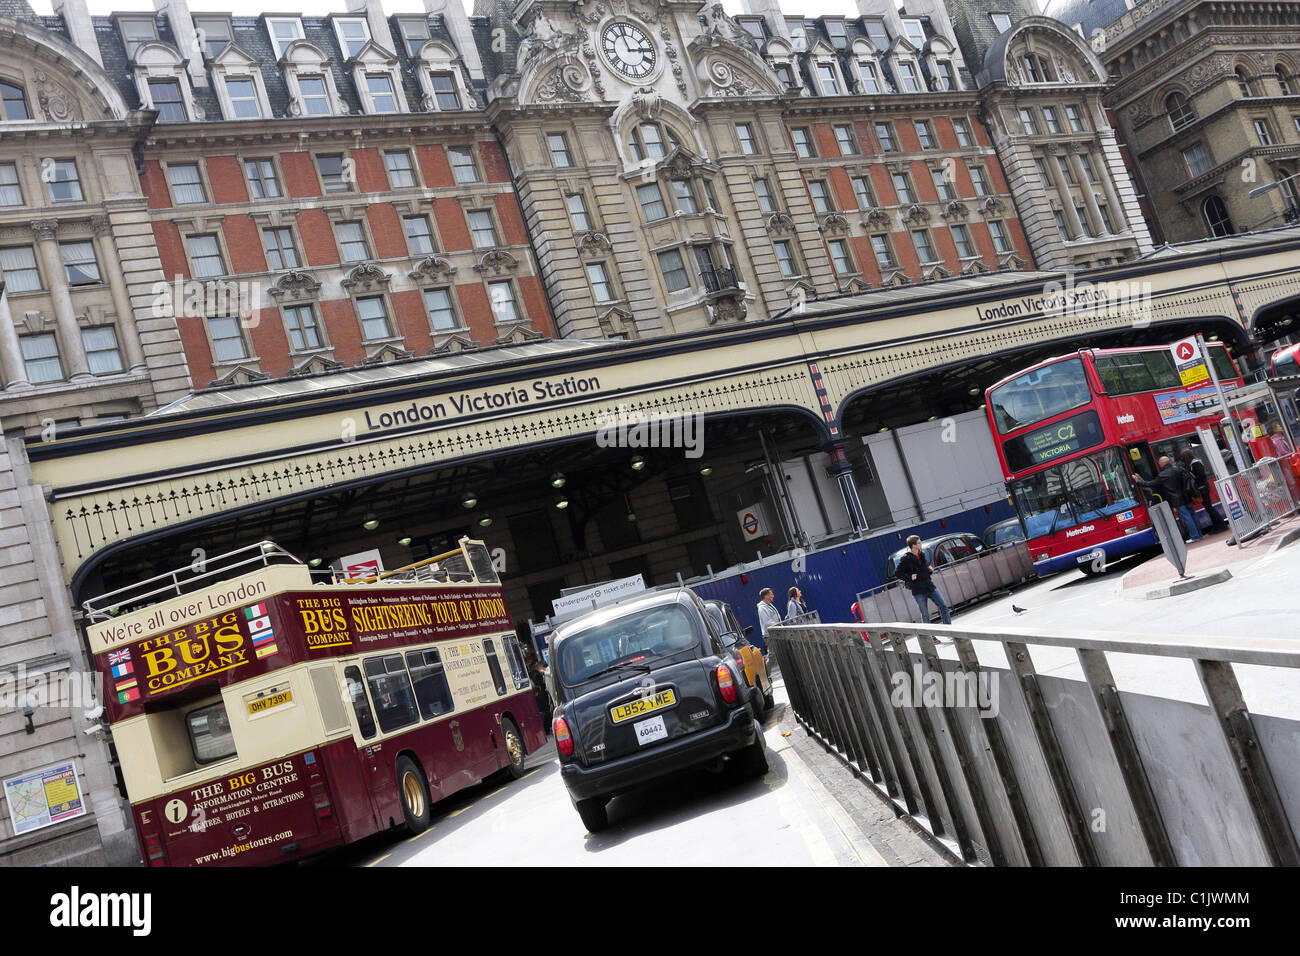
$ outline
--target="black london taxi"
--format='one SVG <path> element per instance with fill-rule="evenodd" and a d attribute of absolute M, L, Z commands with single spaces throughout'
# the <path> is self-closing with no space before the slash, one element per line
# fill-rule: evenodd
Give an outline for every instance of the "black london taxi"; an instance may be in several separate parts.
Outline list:
<path fill-rule="evenodd" d="M 651 780 L 691 766 L 727 761 L 754 777 L 766 774 L 768 766 L 762 729 L 752 710 L 744 668 L 726 648 L 722 635 L 698 596 L 686 587 L 640 595 L 560 625 L 551 637 L 550 678 L 556 704 L 552 720 L 562 779 L 587 830 L 595 833 L 607 825 L 606 805 L 613 796 Z"/>

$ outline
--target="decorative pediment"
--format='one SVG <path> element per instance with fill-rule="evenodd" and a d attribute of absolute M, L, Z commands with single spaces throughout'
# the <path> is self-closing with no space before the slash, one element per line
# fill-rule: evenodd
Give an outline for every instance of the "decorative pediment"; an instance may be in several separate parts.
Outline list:
<path fill-rule="evenodd" d="M 844 290 L 849 293 L 856 293 L 869 291 L 871 287 L 868 282 L 859 277 L 854 277 L 845 285 Z"/>
<path fill-rule="evenodd" d="M 408 277 L 418 282 L 442 282 L 449 281 L 458 270 L 450 261 L 437 254 L 424 257 L 408 275 Z"/>
<path fill-rule="evenodd" d="M 15 318 L 14 322 L 15 326 L 29 333 L 39 332 L 54 325 L 54 320 L 52 316 L 48 316 L 40 310 L 29 310 L 23 312 L 21 318 Z"/>
<path fill-rule="evenodd" d="M 951 275 L 942 265 L 937 264 L 922 268 L 922 276 L 925 281 L 932 281 L 947 278 Z"/>
<path fill-rule="evenodd" d="M 289 272 L 282 274 L 268 291 L 271 297 L 278 301 L 292 302 L 318 298 L 321 284 L 313 278 L 311 274 L 302 271 L 294 270 Z"/>
<path fill-rule="evenodd" d="M 454 354 L 478 349 L 478 344 L 466 333 L 457 331 L 446 334 L 434 336 L 434 344 L 430 351 L 431 355 L 446 354 Z"/>
<path fill-rule="evenodd" d="M 225 217 L 217 215 L 215 216 L 196 216 L 172 220 L 173 224 L 184 234 L 198 234 L 218 231 Z M 33 225 L 34 229 L 36 225 L 34 221 Z"/>
<path fill-rule="evenodd" d="M 89 303 L 84 310 L 76 315 L 77 324 L 81 328 L 94 328 L 108 324 L 113 313 L 107 313 L 103 306 Z"/>
<path fill-rule="evenodd" d="M 882 278 L 881 286 L 887 286 L 898 287 L 908 285 L 912 282 L 904 271 L 896 268 L 886 273 Z"/>
<path fill-rule="evenodd" d="M 385 272 L 373 263 L 366 262 L 354 267 L 340 283 L 345 290 L 360 292 L 366 292 L 385 289 L 390 282 L 392 277 L 390 273 Z"/>
<path fill-rule="evenodd" d="M 239 364 L 229 369 L 212 383 L 212 387 L 218 387 L 250 384 L 255 382 L 267 380 L 268 376 L 255 367 Z"/>
<path fill-rule="evenodd" d="M 726 13 L 722 3 L 714 2 L 706 7 L 700 14 L 699 19 L 704 31 L 700 39 L 710 42 L 722 42 L 735 45 L 751 51 L 757 51 L 757 44 L 751 35 Z"/>
<path fill-rule="evenodd" d="M 499 275 L 503 272 L 516 270 L 519 265 L 518 259 L 507 250 L 502 248 L 493 248 L 484 253 L 477 264 L 473 266 L 474 271 L 480 273 L 490 273 L 494 275 Z"/>
<path fill-rule="evenodd" d="M 1014 254 L 1009 254 L 1000 261 L 1000 268 L 1008 270 L 1023 270 L 1026 261 Z"/>
<path fill-rule="evenodd" d="M 325 353 L 317 353 L 310 356 L 293 368 L 289 374 L 293 377 L 298 377 L 331 372 L 340 370 L 345 367 L 343 363 L 335 360 Z"/>
<path fill-rule="evenodd" d="M 388 68 L 398 63 L 398 57 L 371 39 L 367 41 L 357 53 L 345 62 L 352 64 L 363 65 L 368 68 L 381 66 Z"/>
<path fill-rule="evenodd" d="M 407 359 L 413 357 L 413 352 L 392 342 L 388 342 L 379 346 L 366 356 L 363 364 L 374 365 Z"/>
<path fill-rule="evenodd" d="M 961 271 L 962 275 L 973 275 L 988 272 L 990 268 L 979 258 L 973 258 L 964 264 Z"/>
<path fill-rule="evenodd" d="M 849 224 L 846 218 L 841 214 L 837 212 L 831 212 L 820 217 L 819 228 L 823 233 L 832 234 L 847 232 L 849 228 Z"/>
<path fill-rule="evenodd" d="M 292 210 L 276 207 L 250 212 L 249 217 L 261 228 L 270 228 L 294 225 L 295 219 L 295 214 Z"/>
<path fill-rule="evenodd" d="M 791 308 L 797 312 L 802 312 L 806 303 L 816 298 L 816 291 L 814 286 L 805 280 L 798 280 L 786 288 L 786 293 L 791 303 Z"/>
<path fill-rule="evenodd" d="M 636 337 L 633 317 L 631 312 L 621 307 L 613 307 L 597 318 L 602 332 L 607 337 L 622 337 L 630 339 Z"/>
<path fill-rule="evenodd" d="M 987 217 L 1003 215 L 1005 208 L 1003 202 L 995 196 L 988 196 L 980 204 L 979 208 L 981 214 Z"/>
<path fill-rule="evenodd" d="M 892 223 L 888 212 L 881 208 L 873 207 L 866 210 L 861 220 L 862 225 L 869 228 L 876 228 L 874 227 L 886 228 Z"/>
<path fill-rule="evenodd" d="M 913 204 L 902 214 L 902 221 L 906 223 L 923 223 L 928 222 L 930 218 L 929 212 L 922 204 Z"/>
<path fill-rule="evenodd" d="M 226 44 L 215 56 L 211 58 L 211 63 L 216 67 L 228 70 L 232 67 L 237 69 L 243 67 L 251 68 L 260 64 L 260 60 L 232 41 Z"/>
<path fill-rule="evenodd" d="M 786 212 L 778 211 L 769 216 L 766 223 L 766 228 L 769 233 L 775 235 L 788 234 L 792 234 L 796 232 L 796 227 L 792 218 Z"/>
<path fill-rule="evenodd" d="M 677 178 L 689 177 L 696 169 L 713 169 L 706 161 L 683 146 L 678 146 L 669 152 L 659 163 L 660 168 L 670 176 Z"/>
<path fill-rule="evenodd" d="M 322 69 L 329 64 L 330 58 L 321 48 L 303 39 L 292 41 L 286 48 L 279 61 L 281 65 L 292 64 L 298 67 L 309 69 Z"/>
<path fill-rule="evenodd" d="M 968 210 L 965 204 L 959 200 L 953 199 L 944 204 L 941 214 L 944 219 L 950 220 L 965 219 L 968 213 Z"/>
<path fill-rule="evenodd" d="M 603 255 L 612 250 L 611 242 L 604 233 L 594 230 L 589 230 L 578 235 L 578 247 L 581 255 L 586 257 Z"/>
<path fill-rule="evenodd" d="M 184 60 L 178 50 L 157 40 L 138 44 L 129 62 L 135 65 L 149 67 L 179 68 L 184 66 Z"/>
<path fill-rule="evenodd" d="M 580 63 L 573 61 L 557 66 L 535 87 L 534 96 L 539 102 L 579 102 L 583 100 L 587 91 L 591 84 L 591 78 L 586 68 Z"/>
<path fill-rule="evenodd" d="M 532 328 L 525 322 L 518 322 L 497 327 L 503 332 L 494 342 L 499 345 L 513 345 L 543 339 L 543 335 Z"/>

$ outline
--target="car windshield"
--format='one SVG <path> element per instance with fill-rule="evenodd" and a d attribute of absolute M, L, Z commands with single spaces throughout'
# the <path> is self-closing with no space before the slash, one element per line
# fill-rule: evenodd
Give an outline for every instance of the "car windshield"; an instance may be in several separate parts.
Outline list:
<path fill-rule="evenodd" d="M 1138 506 L 1132 482 L 1119 450 L 1111 447 L 1099 453 L 1075 459 L 1015 481 L 1011 485 L 1012 495 L 1030 538 L 1049 536 L 1055 532 L 1092 521 L 1097 521 Z"/>
<path fill-rule="evenodd" d="M 694 647 L 698 639 L 692 615 L 679 603 L 649 608 L 586 629 L 561 640 L 557 652 L 558 675 L 566 685 L 573 686 L 591 679 L 604 672 L 626 665 L 640 665 Z"/>
<path fill-rule="evenodd" d="M 1005 434 L 1052 417 L 1062 412 L 1089 403 L 1091 397 L 1082 359 L 1072 358 L 1028 372 L 992 390 L 989 401 L 999 432 Z"/>

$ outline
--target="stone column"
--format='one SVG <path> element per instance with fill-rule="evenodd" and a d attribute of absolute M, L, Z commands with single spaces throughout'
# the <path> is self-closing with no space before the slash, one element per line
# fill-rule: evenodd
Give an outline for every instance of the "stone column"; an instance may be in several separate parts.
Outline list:
<path fill-rule="evenodd" d="M 32 220 L 32 227 L 52 298 L 61 348 L 60 352 L 71 380 L 81 380 L 91 377 L 89 366 L 66 277 L 66 273 L 57 239 L 58 219 Z"/>
<path fill-rule="evenodd" d="M 3 374 L 6 390 L 28 389 L 32 387 L 28 380 L 19 340 L 7 297 L 0 287 L 0 370 Z"/>
<path fill-rule="evenodd" d="M 848 441 L 841 440 L 824 447 L 831 460 L 831 471 L 839 487 L 854 533 L 859 535 L 868 531 L 868 526 L 852 473 L 852 465 L 847 456 Z"/>
<path fill-rule="evenodd" d="M 1071 234 L 1069 239 L 1080 239 L 1084 233 L 1083 228 L 1076 211 L 1070 189 L 1055 155 L 1049 154 L 1045 156 L 1045 162 L 1057 188 L 1066 222 Z"/>
<path fill-rule="evenodd" d="M 117 319 L 116 326 L 125 357 L 125 366 L 132 371 L 146 371 L 146 364 L 132 306 L 113 238 L 111 222 L 107 216 L 97 216 L 90 222 L 94 233 L 98 260 L 110 286 Z"/>
<path fill-rule="evenodd" d="M 1092 189 L 1091 183 L 1080 157 L 1076 152 L 1070 151 L 1065 158 L 1070 164 L 1076 178 L 1080 184 L 1085 204 L 1086 213 L 1092 225 L 1092 235 L 1097 236 L 1107 235 L 1109 231 L 1105 226 Z"/>
<path fill-rule="evenodd" d="M 1097 155 L 1099 170 L 1100 185 L 1106 198 L 1107 207 L 1117 234 L 1127 231 L 1127 218 L 1124 212 L 1124 208 L 1115 190 L 1104 148 L 1099 148 Z"/>

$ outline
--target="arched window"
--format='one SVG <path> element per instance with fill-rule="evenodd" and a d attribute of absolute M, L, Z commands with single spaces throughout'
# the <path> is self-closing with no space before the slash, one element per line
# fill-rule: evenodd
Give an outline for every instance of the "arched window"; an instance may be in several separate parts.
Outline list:
<path fill-rule="evenodd" d="M 1297 88 L 1295 78 L 1290 72 L 1285 65 L 1279 62 L 1276 66 L 1275 71 L 1282 95 L 1293 95 L 1297 92 Z"/>
<path fill-rule="evenodd" d="M 1285 167 L 1277 167 L 1274 174 L 1275 178 L 1284 197 L 1287 215 L 1287 221 L 1292 221 L 1300 211 L 1300 187 L 1296 184 L 1300 183 L 1300 179 L 1293 178 L 1295 174 L 1293 169 Z"/>
<path fill-rule="evenodd" d="M 1165 107 L 1173 130 L 1177 131 L 1189 125 L 1198 118 L 1194 108 L 1187 99 L 1185 95 L 1180 92 L 1172 92 L 1165 100 Z"/>
<path fill-rule="evenodd" d="M 1233 235 L 1235 230 L 1230 219 L 1225 205 L 1221 198 L 1216 195 L 1212 195 L 1204 201 L 1202 208 L 1203 217 L 1212 236 L 1219 237 Z"/>
<path fill-rule="evenodd" d="M 644 122 L 635 126 L 630 130 L 628 138 L 628 150 L 631 157 L 638 163 L 647 159 L 656 160 L 662 158 L 671 150 L 679 147 L 679 142 L 672 130 L 665 126 L 654 122 Z"/>
<path fill-rule="evenodd" d="M 1022 64 L 1024 68 L 1026 81 L 1032 83 L 1055 82 L 1055 75 L 1048 61 L 1043 56 L 1033 53 L 1028 53 L 1022 59 Z"/>
<path fill-rule="evenodd" d="M 8 82 L 0 81 L 0 117 L 8 121 L 28 120 L 32 118 L 22 87 Z"/>
<path fill-rule="evenodd" d="M 1241 97 L 1251 97 L 1255 95 L 1251 79 L 1243 67 L 1237 67 L 1235 71 L 1235 75 Z"/>

